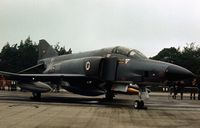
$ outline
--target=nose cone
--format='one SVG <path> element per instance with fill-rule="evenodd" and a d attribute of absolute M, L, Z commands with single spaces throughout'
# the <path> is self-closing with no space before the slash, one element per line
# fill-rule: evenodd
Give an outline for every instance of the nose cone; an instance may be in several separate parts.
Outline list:
<path fill-rule="evenodd" d="M 190 71 L 182 67 L 175 65 L 172 65 L 168 66 L 165 72 L 166 74 L 167 79 L 170 80 L 181 80 L 189 78 L 193 78 L 194 76 L 194 74 Z"/>

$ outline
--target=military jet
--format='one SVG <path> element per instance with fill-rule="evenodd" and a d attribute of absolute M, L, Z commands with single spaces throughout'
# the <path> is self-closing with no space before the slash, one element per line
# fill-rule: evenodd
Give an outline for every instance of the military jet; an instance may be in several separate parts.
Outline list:
<path fill-rule="evenodd" d="M 171 81 L 175 81 L 184 79 L 189 78 L 194 76 L 194 74 L 188 70 L 182 67 L 172 64 L 164 62 L 149 59 L 140 52 L 138 50 L 126 48 L 120 46 L 85 52 L 58 56 L 57 52 L 43 39 L 39 41 L 39 59 L 37 65 L 24 70 L 17 73 L 13 73 L 0 71 L 0 74 L 4 75 L 7 79 L 16 80 L 21 88 L 32 92 L 34 98 L 40 98 L 42 93 L 49 92 L 53 90 L 58 87 L 60 87 L 74 93 L 86 96 L 92 96 L 105 95 L 107 100 L 112 100 L 115 94 L 121 93 L 131 95 L 137 95 L 139 96 L 138 100 L 134 101 L 134 108 L 144 108 L 144 103 L 141 97 L 141 93 L 145 87 L 143 83 L 152 82 L 159 82 L 167 80 Z M 31 73 L 36 70 L 38 72 Z"/>

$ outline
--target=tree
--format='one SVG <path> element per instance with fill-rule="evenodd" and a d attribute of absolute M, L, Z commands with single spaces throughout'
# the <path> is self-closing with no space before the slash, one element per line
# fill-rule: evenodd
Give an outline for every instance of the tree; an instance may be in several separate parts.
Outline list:
<path fill-rule="evenodd" d="M 200 73 L 200 49 L 199 47 L 194 44 L 196 43 L 190 43 L 192 44 L 187 44 L 186 48 L 185 46 L 182 52 L 182 55 L 180 59 L 180 65 L 182 65 L 186 68 L 190 70 L 194 73 L 199 75 Z"/>
<path fill-rule="evenodd" d="M 1 54 L 0 71 L 1 70 L 13 72 L 17 72 L 24 69 L 32 66 L 36 64 L 37 64 L 38 54 L 37 45 L 32 43 L 32 41 L 29 36 L 24 42 L 22 41 L 21 41 L 19 46 L 16 44 L 15 43 L 12 47 L 8 42 L 2 49 Z"/>
<path fill-rule="evenodd" d="M 165 48 L 159 52 L 156 56 L 152 57 L 152 59 L 159 60 L 163 61 L 177 64 L 177 59 L 180 57 L 181 53 L 178 47 L 178 49 L 174 48 L 176 47 L 173 47 L 169 48 Z"/>
<path fill-rule="evenodd" d="M 7 71 L 14 71 L 19 67 L 15 66 L 18 64 L 16 63 L 18 58 L 17 44 L 16 44 L 12 46 L 11 47 L 9 43 L 7 43 L 3 48 L 1 53 L 1 57 L 0 70 L 6 70 L 7 68 Z"/>
<path fill-rule="evenodd" d="M 28 68 L 37 64 L 38 58 L 38 44 L 35 43 L 34 44 L 29 35 L 29 37 L 23 41 L 22 39 L 19 44 L 15 44 L 11 46 L 10 45 L 8 42 L 3 48 L 0 54 L 0 70 L 12 72 L 18 72 L 24 69 Z M 58 53 L 60 55 L 67 54 L 71 54 L 72 52 L 71 48 L 67 51 L 66 52 L 65 47 L 60 47 L 59 43 L 57 43 L 54 48 Z"/>
<path fill-rule="evenodd" d="M 30 67 L 37 64 L 38 56 L 38 46 L 35 42 L 34 44 L 30 38 L 29 36 L 24 42 L 23 44 L 23 41 L 21 41 L 19 46 L 18 47 L 18 54 L 19 58 L 18 61 L 18 65 L 20 65 L 20 70 Z"/>
<path fill-rule="evenodd" d="M 61 43 L 58 42 L 54 47 L 54 48 L 58 54 L 59 55 L 71 54 L 72 52 L 71 47 L 67 52 L 64 46 L 62 48 L 59 44 Z"/>
<path fill-rule="evenodd" d="M 177 49 L 173 47 L 169 48 L 165 48 L 159 52 L 156 56 L 152 57 L 152 59 L 159 60 L 172 63 L 179 65 L 188 69 L 194 73 L 198 75 L 200 75 L 200 47 L 195 45 L 195 43 L 189 43 L 191 44 L 187 44 L 187 46 L 185 46 L 181 52 L 179 48 L 177 48 Z"/>

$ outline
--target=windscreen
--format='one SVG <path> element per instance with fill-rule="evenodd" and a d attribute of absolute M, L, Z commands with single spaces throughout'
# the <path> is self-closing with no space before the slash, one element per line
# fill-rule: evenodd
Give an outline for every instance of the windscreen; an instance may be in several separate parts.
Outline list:
<path fill-rule="evenodd" d="M 147 57 L 139 51 L 134 49 L 129 52 L 129 56 L 133 58 L 143 59 L 147 59 Z"/>
<path fill-rule="evenodd" d="M 147 57 L 143 54 L 137 50 L 133 49 L 131 49 L 124 47 L 118 46 L 114 48 L 113 47 L 112 53 L 123 55 L 136 59 L 147 59 Z"/>

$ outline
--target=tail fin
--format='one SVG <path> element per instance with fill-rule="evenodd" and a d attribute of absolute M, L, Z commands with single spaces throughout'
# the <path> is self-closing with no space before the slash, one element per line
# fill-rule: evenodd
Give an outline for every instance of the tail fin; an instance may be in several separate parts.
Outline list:
<path fill-rule="evenodd" d="M 39 40 L 39 46 L 38 44 L 39 52 L 39 60 L 46 58 L 48 58 L 58 56 L 58 53 L 50 46 L 46 40 L 42 39 L 43 40 Z"/>

